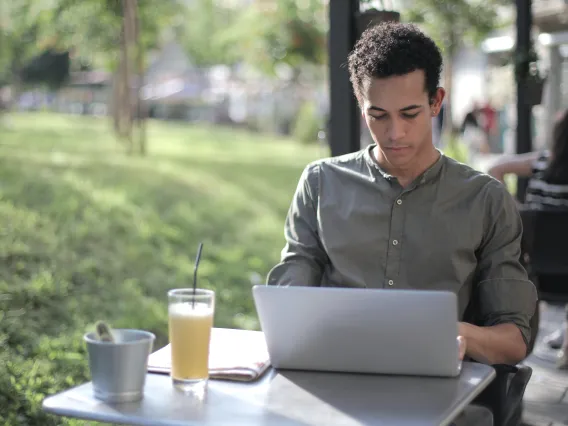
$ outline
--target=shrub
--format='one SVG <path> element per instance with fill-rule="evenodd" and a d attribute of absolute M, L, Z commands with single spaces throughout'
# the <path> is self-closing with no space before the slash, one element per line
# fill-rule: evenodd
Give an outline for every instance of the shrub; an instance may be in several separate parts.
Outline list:
<path fill-rule="evenodd" d="M 321 123 L 317 113 L 316 104 L 312 101 L 308 101 L 303 103 L 297 114 L 292 133 L 295 140 L 305 144 L 316 143 L 318 139 L 318 133 L 321 129 Z"/>

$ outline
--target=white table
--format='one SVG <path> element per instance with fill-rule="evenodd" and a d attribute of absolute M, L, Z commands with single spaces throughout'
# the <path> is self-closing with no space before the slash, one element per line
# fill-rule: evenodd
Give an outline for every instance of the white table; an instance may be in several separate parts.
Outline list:
<path fill-rule="evenodd" d="M 495 369 L 485 365 L 465 362 L 459 378 L 438 378 L 289 371 L 271 369 L 257 382 L 245 383 L 211 380 L 203 401 L 180 393 L 172 387 L 169 375 L 148 374 L 144 398 L 137 403 L 109 404 L 94 399 L 90 382 L 44 399 L 43 410 L 58 415 L 112 423 L 136 425 L 276 425 L 280 426 L 305 425 L 395 425 L 399 426 L 422 425 L 447 425 L 494 379 Z"/>

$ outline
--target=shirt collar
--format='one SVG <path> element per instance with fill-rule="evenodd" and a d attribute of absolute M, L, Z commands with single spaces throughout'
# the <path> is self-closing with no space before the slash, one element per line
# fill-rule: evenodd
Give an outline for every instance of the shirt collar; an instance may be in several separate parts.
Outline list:
<path fill-rule="evenodd" d="M 416 184 L 423 184 L 431 181 L 437 177 L 442 167 L 445 162 L 446 157 L 440 150 L 436 148 L 436 149 L 440 154 L 440 156 L 436 162 L 415 179 Z M 366 148 L 365 153 L 365 159 L 368 164 L 379 172 L 382 177 L 390 181 L 396 178 L 384 170 L 378 163 L 373 155 L 373 149 L 378 146 L 375 142 Z"/>

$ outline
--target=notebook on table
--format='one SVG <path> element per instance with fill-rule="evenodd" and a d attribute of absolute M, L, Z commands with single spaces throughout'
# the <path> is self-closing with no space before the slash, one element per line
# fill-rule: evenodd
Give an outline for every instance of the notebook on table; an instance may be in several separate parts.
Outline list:
<path fill-rule="evenodd" d="M 211 337 L 209 365 L 210 379 L 216 379 L 242 381 L 248 382 L 256 380 L 267 370 L 270 365 L 269 357 L 263 332 L 245 330 L 213 328 Z M 148 371 L 154 373 L 169 374 L 171 370 L 171 354 L 169 344 L 150 355 L 148 362 Z"/>

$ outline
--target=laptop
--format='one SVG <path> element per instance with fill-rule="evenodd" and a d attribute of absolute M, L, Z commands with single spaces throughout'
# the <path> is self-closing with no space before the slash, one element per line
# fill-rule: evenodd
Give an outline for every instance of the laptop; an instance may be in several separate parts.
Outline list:
<path fill-rule="evenodd" d="M 253 287 L 253 296 L 262 329 L 264 333 L 272 366 L 279 369 L 428 376 L 449 377 L 459 376 L 462 364 L 459 360 L 457 298 L 453 292 L 428 290 L 359 289 L 355 288 L 276 286 L 257 285 Z"/>

